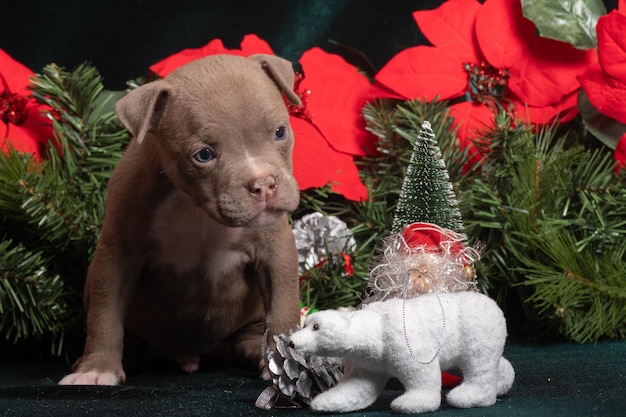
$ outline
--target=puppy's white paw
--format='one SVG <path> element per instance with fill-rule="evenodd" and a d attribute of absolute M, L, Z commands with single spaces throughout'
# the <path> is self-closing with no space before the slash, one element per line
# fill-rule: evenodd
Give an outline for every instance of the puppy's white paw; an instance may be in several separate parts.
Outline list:
<path fill-rule="evenodd" d="M 59 382 L 59 385 L 105 385 L 112 386 L 119 385 L 120 381 L 118 377 L 112 373 L 108 372 L 101 372 L 91 371 L 89 372 L 78 372 L 67 375 Z"/>

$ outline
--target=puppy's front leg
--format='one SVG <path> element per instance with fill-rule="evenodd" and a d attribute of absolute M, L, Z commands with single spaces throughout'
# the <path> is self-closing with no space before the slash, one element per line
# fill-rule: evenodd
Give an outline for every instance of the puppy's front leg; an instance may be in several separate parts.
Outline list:
<path fill-rule="evenodd" d="M 298 326 L 300 318 L 300 311 L 297 251 L 291 229 L 286 218 L 284 223 L 276 229 L 272 242 L 265 246 L 269 252 L 263 258 L 265 263 L 259 276 L 259 284 L 265 308 L 265 324 L 269 332 L 268 343 L 273 344 L 273 335 L 287 334 Z M 264 377 L 269 376 L 265 369 L 265 364 L 261 361 L 261 367 Z"/>
<path fill-rule="evenodd" d="M 123 275 L 124 268 L 122 264 L 121 257 L 116 254 L 117 250 L 108 248 L 103 243 L 98 248 L 88 272 L 85 290 L 85 305 L 87 309 L 87 333 L 84 351 L 83 355 L 74 366 L 73 373 L 63 378 L 58 384 L 65 385 L 116 385 L 125 382 L 125 374 L 122 367 L 123 341 L 124 333 L 123 322 L 126 308 L 128 289 L 123 286 L 129 282 L 124 282 Z"/>

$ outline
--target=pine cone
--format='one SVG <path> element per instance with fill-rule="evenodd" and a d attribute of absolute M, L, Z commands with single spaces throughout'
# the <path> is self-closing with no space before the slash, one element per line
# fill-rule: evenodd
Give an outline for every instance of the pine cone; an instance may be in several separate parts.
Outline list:
<path fill-rule="evenodd" d="M 281 334 L 273 337 L 275 342 L 276 349 L 267 347 L 267 334 L 266 332 L 264 347 L 265 360 L 273 380 L 273 385 L 264 390 L 257 399 L 255 405 L 259 408 L 268 410 L 272 408 L 299 408 L 309 404 L 315 396 L 337 384 L 343 374 L 343 362 L 341 358 L 333 358 L 314 356 L 306 356 L 299 353 L 289 346 L 290 339 L 287 335 Z"/>

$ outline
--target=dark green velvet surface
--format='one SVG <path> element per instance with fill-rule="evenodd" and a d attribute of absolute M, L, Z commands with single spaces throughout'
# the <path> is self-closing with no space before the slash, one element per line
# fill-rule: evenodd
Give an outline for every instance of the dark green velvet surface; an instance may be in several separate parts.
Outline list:
<path fill-rule="evenodd" d="M 184 375 L 169 367 L 156 366 L 129 379 L 126 385 L 115 387 L 60 387 L 55 384 L 68 368 L 63 363 L 38 365 L 0 365 L 0 416 L 176 416 L 306 416 L 312 414 L 309 409 L 264 411 L 254 407 L 255 398 L 269 383 L 258 379 L 254 373 L 236 369 L 210 369 L 191 375 Z M 440 416 L 508 416 L 557 417 L 626 416 L 626 342 L 603 342 L 596 344 L 535 344 L 509 343 L 504 354 L 516 369 L 516 381 L 511 391 L 492 407 L 460 410 L 444 405 L 434 414 Z M 396 389 L 388 389 L 370 409 L 343 415 L 350 416 L 377 416 L 393 414 L 389 408 L 390 401 L 401 392 Z"/>

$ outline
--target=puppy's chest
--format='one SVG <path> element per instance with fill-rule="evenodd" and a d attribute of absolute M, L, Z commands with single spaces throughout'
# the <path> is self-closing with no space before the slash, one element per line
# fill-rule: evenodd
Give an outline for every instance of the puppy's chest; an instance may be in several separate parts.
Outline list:
<path fill-rule="evenodd" d="M 242 244 L 244 233 L 243 229 L 230 228 L 215 222 L 201 209 L 194 205 L 188 197 L 178 192 L 174 192 L 166 197 L 162 204 L 156 209 L 149 233 L 152 240 L 157 243 L 150 263 L 156 267 L 163 266 L 181 275 L 196 274 L 200 272 L 208 278 L 228 275 L 234 269 L 239 269 L 244 264 L 250 261 L 250 255 L 246 253 Z"/>

